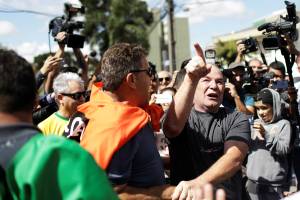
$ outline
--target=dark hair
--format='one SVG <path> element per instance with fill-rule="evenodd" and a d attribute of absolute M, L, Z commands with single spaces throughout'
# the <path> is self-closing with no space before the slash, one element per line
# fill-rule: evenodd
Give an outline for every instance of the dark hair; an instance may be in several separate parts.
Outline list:
<path fill-rule="evenodd" d="M 262 103 L 267 104 L 269 104 L 273 106 L 273 96 L 271 91 L 267 88 L 265 88 L 258 92 L 256 100 L 258 101 L 262 101 Z"/>
<path fill-rule="evenodd" d="M 135 70 L 140 68 L 141 63 L 141 59 L 146 56 L 146 51 L 142 47 L 135 44 L 124 43 L 120 43 L 114 45 L 107 50 L 104 54 L 102 59 L 100 72 L 103 84 L 103 89 L 109 91 L 114 91 L 118 89 L 122 82 L 124 78 L 131 70 Z"/>
<path fill-rule="evenodd" d="M 181 65 L 180 69 L 184 69 L 191 59 L 190 58 L 185 60 L 181 63 Z"/>
<path fill-rule="evenodd" d="M 151 62 L 148 62 L 149 65 L 151 69 L 152 73 L 153 74 L 157 74 L 156 67 L 156 65 Z"/>
<path fill-rule="evenodd" d="M 285 76 L 285 66 L 282 62 L 278 61 L 276 61 L 272 62 L 269 66 L 271 68 L 278 70 L 280 70 L 283 76 Z"/>
<path fill-rule="evenodd" d="M 31 65 L 23 58 L 14 52 L 10 50 L 0 49 L 0 100 L 0 112 L 7 112 L 32 111 L 36 96 L 36 84 L 33 70 Z"/>
<path fill-rule="evenodd" d="M 182 83 L 186 74 L 186 69 L 184 68 L 182 68 L 177 74 L 175 78 L 175 80 L 173 86 L 176 90 L 178 90 Z"/>

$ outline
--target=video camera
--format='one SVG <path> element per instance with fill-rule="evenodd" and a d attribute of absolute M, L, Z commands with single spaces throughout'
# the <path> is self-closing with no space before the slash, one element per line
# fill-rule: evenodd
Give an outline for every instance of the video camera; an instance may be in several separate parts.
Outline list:
<path fill-rule="evenodd" d="M 287 14 L 285 17 L 281 16 L 279 21 L 270 23 L 266 23 L 258 27 L 258 31 L 262 31 L 264 30 L 263 34 L 268 36 L 265 38 L 263 38 L 262 44 L 265 50 L 274 50 L 279 49 L 287 45 L 287 43 L 284 39 L 284 35 L 288 35 L 291 39 L 292 41 L 296 41 L 298 38 L 298 32 L 296 28 L 296 24 L 298 23 L 298 18 L 296 14 L 296 8 L 295 4 L 288 1 L 285 1 L 286 6 Z M 272 32 L 274 32 L 277 34 L 272 34 Z M 284 21 L 280 20 L 283 19 Z"/>
<path fill-rule="evenodd" d="M 64 4 L 65 8 L 65 15 L 60 17 L 57 17 L 51 20 L 49 24 L 49 31 L 51 31 L 53 37 L 57 37 L 55 36 L 60 32 L 67 32 L 67 36 L 65 40 L 61 42 L 68 45 L 68 47 L 75 48 L 83 48 L 85 39 L 85 37 L 80 35 L 74 34 L 73 33 L 74 30 L 82 29 L 84 25 L 84 23 L 82 22 L 73 20 L 72 18 L 79 12 L 83 14 L 85 10 L 83 6 L 79 6 L 74 4 L 66 3 Z"/>

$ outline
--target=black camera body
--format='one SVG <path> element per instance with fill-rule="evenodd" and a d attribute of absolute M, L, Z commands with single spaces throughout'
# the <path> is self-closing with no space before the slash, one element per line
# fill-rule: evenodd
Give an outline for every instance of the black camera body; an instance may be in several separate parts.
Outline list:
<path fill-rule="evenodd" d="M 73 31 L 76 30 L 82 29 L 84 27 L 84 23 L 79 21 L 75 21 L 71 18 L 79 12 L 84 13 L 84 7 L 80 7 L 67 3 L 65 3 L 65 9 L 66 15 L 52 19 L 49 24 L 49 30 L 51 30 L 52 34 L 53 37 L 57 37 L 55 36 L 60 32 L 67 32 L 67 34 L 66 39 L 62 41 L 62 43 L 67 44 L 68 47 L 75 48 L 83 48 L 85 39 L 85 37 L 77 34 L 73 34 Z"/>
<path fill-rule="evenodd" d="M 245 51 L 242 53 L 248 53 L 257 51 L 258 47 L 257 49 L 257 43 L 255 39 L 251 37 L 249 38 L 244 40 L 243 39 L 241 43 L 245 45 Z"/>
<path fill-rule="evenodd" d="M 289 37 L 293 40 L 291 41 L 296 41 L 298 38 L 298 32 L 296 28 L 296 24 L 298 23 L 298 18 L 296 14 L 296 7 L 294 3 L 290 3 L 289 1 L 285 1 L 287 13 L 286 17 L 281 17 L 284 21 L 280 20 L 279 22 L 266 23 L 258 27 L 258 31 L 265 31 L 263 34 L 267 35 L 267 37 L 263 38 L 262 44 L 265 50 L 274 50 L 279 49 L 286 46 L 288 44 L 287 43 L 283 37 L 283 35 L 289 35 Z M 277 34 L 272 34 L 274 32 Z"/>

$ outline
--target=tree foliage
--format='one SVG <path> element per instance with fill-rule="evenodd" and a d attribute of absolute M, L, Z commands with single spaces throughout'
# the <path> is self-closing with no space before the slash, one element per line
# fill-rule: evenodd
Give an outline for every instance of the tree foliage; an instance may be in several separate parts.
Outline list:
<path fill-rule="evenodd" d="M 223 42 L 219 41 L 216 45 L 216 50 L 218 59 L 219 58 L 223 58 L 224 61 L 228 64 L 234 61 L 237 55 L 236 43 L 235 41 Z"/>
<path fill-rule="evenodd" d="M 91 44 L 92 46 L 96 45 L 102 54 L 108 47 L 118 42 L 138 43 L 147 49 L 149 48 L 148 38 L 147 31 L 147 26 L 151 24 L 153 20 L 152 13 L 148 11 L 146 2 L 138 0 L 81 0 L 82 3 L 86 8 L 85 16 L 86 22 L 83 32 L 87 39 L 87 42 Z"/>

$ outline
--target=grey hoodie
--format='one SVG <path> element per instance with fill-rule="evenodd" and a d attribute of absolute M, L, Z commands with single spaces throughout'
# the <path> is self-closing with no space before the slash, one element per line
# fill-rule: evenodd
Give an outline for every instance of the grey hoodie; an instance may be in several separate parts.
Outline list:
<path fill-rule="evenodd" d="M 266 123 L 260 118 L 254 121 L 259 121 L 263 126 L 265 130 L 265 140 L 259 140 L 255 135 L 252 129 L 251 135 L 250 150 L 248 158 L 247 166 L 247 170 L 246 172 L 249 179 L 258 183 L 268 185 L 278 186 L 283 185 L 286 181 L 288 169 L 287 155 L 290 149 L 291 130 L 291 126 L 289 121 L 282 119 L 281 115 L 281 111 L 282 105 L 279 93 L 269 88 L 262 89 L 264 90 L 270 90 L 272 94 L 273 100 L 273 117 L 270 123 Z"/>

